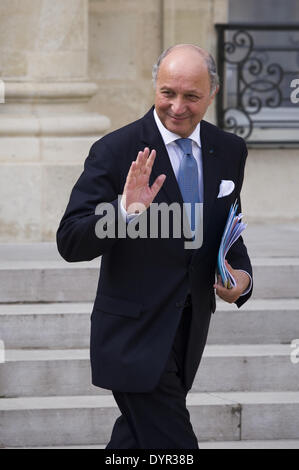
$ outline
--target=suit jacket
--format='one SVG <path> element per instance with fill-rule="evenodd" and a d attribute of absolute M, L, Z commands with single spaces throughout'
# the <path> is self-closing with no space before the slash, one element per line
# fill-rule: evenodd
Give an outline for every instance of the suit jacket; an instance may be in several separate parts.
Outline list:
<path fill-rule="evenodd" d="M 165 173 L 167 177 L 154 202 L 183 203 L 180 191 L 164 143 L 154 120 L 152 108 L 143 118 L 105 136 L 92 146 L 82 174 L 73 189 L 70 200 L 57 232 L 57 243 L 60 254 L 69 262 L 86 261 L 102 255 L 99 281 L 91 319 L 91 341 L 90 348 L 93 385 L 121 392 L 149 392 L 155 388 L 166 364 L 187 294 L 192 293 L 192 320 L 186 353 L 184 382 L 187 390 L 191 388 L 206 342 L 211 315 L 215 310 L 215 296 L 213 287 L 218 250 L 222 234 L 231 204 L 240 197 L 247 151 L 244 141 L 233 134 L 224 132 L 206 121 L 201 121 L 201 133 L 204 185 L 203 230 L 203 245 L 195 250 L 185 249 L 184 238 L 110 238 L 101 239 L 96 236 L 95 227 L 102 215 L 95 215 L 95 207 L 102 202 L 111 202 L 116 211 L 110 223 L 118 230 L 118 195 L 122 194 L 128 172 L 132 161 L 136 159 L 138 152 L 147 146 L 158 151 L 150 179 L 150 185 L 158 175 Z M 252 275 L 252 269 L 245 245 L 241 237 L 232 247 L 227 257 L 233 268 L 245 270 Z M 235 184 L 235 190 L 227 197 L 217 198 L 221 180 L 232 180 Z M 239 308 L 250 296 L 250 292 L 236 301 Z"/>

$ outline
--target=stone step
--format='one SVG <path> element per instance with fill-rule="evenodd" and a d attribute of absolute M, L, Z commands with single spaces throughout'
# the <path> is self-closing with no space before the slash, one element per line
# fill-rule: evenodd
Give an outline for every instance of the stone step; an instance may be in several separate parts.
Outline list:
<path fill-rule="evenodd" d="M 282 223 L 272 223 L 268 222 L 264 224 L 249 223 L 242 235 L 246 244 L 250 256 L 254 258 L 265 257 L 299 258 L 299 223 L 291 221 L 291 223 L 283 221 Z M 62 260 L 58 252 L 55 242 L 42 242 L 40 243 L 0 243 L 0 260 L 9 261 L 17 261 L 22 260 L 26 261 L 57 260 Z M 246 213 L 244 220 L 246 223 Z"/>
<path fill-rule="evenodd" d="M 60 257 L 55 243 L 29 243 L 23 244 L 1 243 L 0 248 L 0 302 L 35 302 L 42 301 L 46 302 L 65 301 L 93 301 L 96 289 L 100 259 L 87 263 L 80 263 L 68 264 Z M 259 298 L 282 298 L 299 297 L 296 280 L 298 276 L 299 266 L 299 223 L 275 223 L 259 224 L 249 223 L 244 233 L 244 239 L 254 266 L 254 297 Z M 19 268 L 21 272 L 16 272 Z"/>
<path fill-rule="evenodd" d="M 6 348 L 11 349 L 28 348 L 32 349 L 37 348 L 50 348 L 63 349 L 72 348 L 77 349 L 89 347 L 90 327 L 90 318 L 92 310 L 92 303 L 37 303 L 33 304 L 0 304 L 0 337 L 4 342 Z"/>
<path fill-rule="evenodd" d="M 298 242 L 299 238 L 299 226 L 298 222 L 294 222 L 290 223 L 285 221 L 282 223 L 271 223 L 259 224 L 249 223 L 242 235 L 251 257 L 294 257 L 299 258 L 299 246 Z M 243 220 L 246 222 L 246 213 Z"/>
<path fill-rule="evenodd" d="M 286 299 L 282 298 L 268 299 L 260 299 L 250 298 L 239 310 L 235 304 L 229 304 L 222 301 L 217 301 L 217 310 L 212 317 L 210 326 L 208 342 L 214 344 L 273 344 L 278 343 L 285 344 L 289 344 L 299 336 L 299 299 Z"/>
<path fill-rule="evenodd" d="M 96 396 L 37 397 L 0 399 L 0 446 L 5 447 L 44 446 L 56 446 L 105 444 L 110 438 L 113 422 L 119 414 L 112 396 Z M 248 392 L 224 393 L 217 394 L 191 393 L 187 398 L 187 405 L 189 409 L 195 433 L 200 441 L 276 440 L 299 439 L 299 392 L 252 393 Z"/>
<path fill-rule="evenodd" d="M 294 440 L 288 439 L 286 440 L 262 440 L 258 441 L 250 440 L 226 441 L 198 442 L 200 450 L 219 449 L 288 449 L 299 449 L 299 440 Z M 60 449 L 67 450 L 75 450 L 73 449 L 82 450 L 92 450 L 105 449 L 106 444 L 102 445 L 91 445 L 64 446 L 42 447 L 27 447 L 24 449 L 36 450 L 56 450 Z M 6 449 L 11 450 L 16 450 L 23 449 L 19 447 L 15 447 Z"/>
<path fill-rule="evenodd" d="M 0 261 L 8 261 L 12 262 L 17 261 L 61 261 L 61 257 L 54 242 L 39 242 L 35 243 L 0 243 Z"/>
<path fill-rule="evenodd" d="M 19 260 L 1 260 L 0 265 L 0 303 L 27 302 L 85 302 L 94 301 L 99 274 L 100 258 L 90 262 L 68 263 L 62 260 L 23 261 Z M 299 277 L 299 258 L 252 258 L 254 274 L 254 298 L 299 298 L 299 293 L 297 280 Z"/>
<path fill-rule="evenodd" d="M 25 302 L 82 302 L 91 301 L 95 298 L 96 292 L 97 282 L 99 274 L 99 261 L 85 262 L 71 264 L 63 261 L 43 260 L 45 261 L 0 261 L 0 283 L 1 287 L 0 296 L 0 303 Z"/>
<path fill-rule="evenodd" d="M 90 317 L 92 309 L 92 303 L 60 303 L 40 304 L 0 304 L 0 337 L 4 342 L 7 349 L 31 348 L 81 349 L 89 347 L 90 323 Z M 208 344 L 273 344 L 277 343 L 290 344 L 292 340 L 299 336 L 299 299 L 251 299 L 240 309 L 233 305 L 218 301 L 216 313 L 212 317 L 208 340 Z"/>
<path fill-rule="evenodd" d="M 254 279 L 254 288 L 253 297 L 259 299 L 288 298 L 298 298 L 299 296 L 298 282 L 299 276 L 299 258 L 291 257 L 293 258 L 252 258 L 252 263 Z"/>
<path fill-rule="evenodd" d="M 262 440 L 258 441 L 250 440 L 242 440 L 238 441 L 208 442 L 203 442 L 199 443 L 200 449 L 204 450 L 215 449 L 243 449 L 241 450 L 250 449 L 285 449 L 299 449 L 299 440 Z"/>
<path fill-rule="evenodd" d="M 297 391 L 299 382 L 299 364 L 294 364 L 291 360 L 291 355 L 292 348 L 288 345 L 208 345 L 205 350 L 203 358 L 193 385 L 192 392 L 216 392 L 220 390 L 224 392 L 241 391 Z M 5 360 L 0 369 L 0 396 L 5 397 L 36 396 L 51 396 L 105 394 L 110 392 L 91 386 L 89 350 L 7 350 Z"/>

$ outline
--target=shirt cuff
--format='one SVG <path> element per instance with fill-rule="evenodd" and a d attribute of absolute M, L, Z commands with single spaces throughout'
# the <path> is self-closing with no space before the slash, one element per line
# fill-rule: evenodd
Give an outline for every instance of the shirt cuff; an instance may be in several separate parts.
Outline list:
<path fill-rule="evenodd" d="M 243 296 L 249 293 L 252 288 L 252 278 L 250 274 L 247 271 L 243 270 L 239 270 L 245 273 L 249 276 L 250 280 L 249 287 L 239 296 Z"/>
<path fill-rule="evenodd" d="M 124 207 L 123 206 L 122 200 L 121 198 L 120 205 L 120 211 L 122 216 L 124 220 L 128 223 L 138 216 L 140 214 L 128 214 Z"/>

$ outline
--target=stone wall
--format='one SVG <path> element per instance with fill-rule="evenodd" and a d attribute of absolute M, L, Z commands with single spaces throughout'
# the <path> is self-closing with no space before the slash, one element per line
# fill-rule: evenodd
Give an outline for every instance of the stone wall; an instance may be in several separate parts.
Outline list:
<path fill-rule="evenodd" d="M 142 116 L 153 103 L 154 93 L 151 74 L 152 66 L 164 49 L 177 43 L 195 43 L 207 49 L 216 55 L 216 38 L 214 28 L 214 23 L 227 21 L 227 0 L 163 0 L 142 1 L 138 0 L 89 0 L 89 74 L 92 80 L 98 84 L 100 91 L 92 98 L 89 108 L 96 111 L 100 110 L 111 119 L 111 130 L 118 128 Z M 214 109 L 210 109 L 207 118 L 214 121 Z"/>
<path fill-rule="evenodd" d="M 299 149 L 285 148 L 263 148 L 257 149 L 249 148 L 244 182 L 242 194 L 242 210 L 246 216 L 247 222 L 257 222 L 261 223 L 274 222 L 299 222 L 299 187 L 298 183 L 299 169 Z"/>
<path fill-rule="evenodd" d="M 0 242 L 54 240 L 57 225 L 67 202 L 71 188 L 81 171 L 83 161 L 92 143 L 102 135 L 110 126 L 109 119 L 88 109 L 88 102 L 97 90 L 97 85 L 89 81 L 88 74 L 88 0 L 0 0 L 0 64 L 1 76 L 5 84 L 5 103 L 0 105 Z"/>

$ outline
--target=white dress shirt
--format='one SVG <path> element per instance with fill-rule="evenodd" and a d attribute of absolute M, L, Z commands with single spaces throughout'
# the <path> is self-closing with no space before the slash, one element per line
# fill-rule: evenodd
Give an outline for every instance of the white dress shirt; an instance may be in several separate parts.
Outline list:
<path fill-rule="evenodd" d="M 182 137 L 170 131 L 163 125 L 156 112 L 154 109 L 154 118 L 163 140 L 167 150 L 170 160 L 176 179 L 178 179 L 178 176 L 180 164 L 184 156 L 184 154 L 180 147 L 174 142 Z M 188 138 L 192 140 L 192 152 L 195 159 L 197 163 L 198 170 L 199 194 L 200 198 L 199 202 L 203 202 L 203 181 L 202 158 L 201 146 L 200 133 L 200 121 L 194 130 Z"/>

